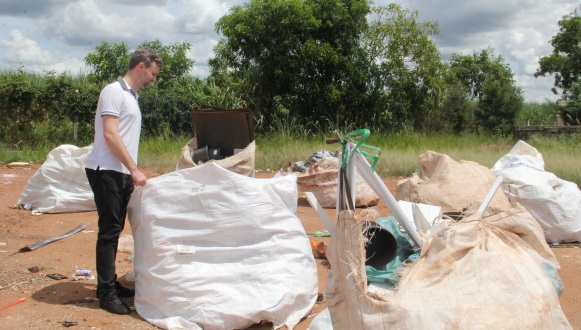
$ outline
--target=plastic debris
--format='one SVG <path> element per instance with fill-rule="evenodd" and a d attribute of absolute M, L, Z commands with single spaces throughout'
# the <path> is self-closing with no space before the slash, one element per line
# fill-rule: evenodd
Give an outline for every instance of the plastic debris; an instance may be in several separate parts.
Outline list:
<path fill-rule="evenodd" d="M 62 274 L 53 273 L 51 274 L 46 274 L 45 276 L 50 278 L 53 279 L 57 280 L 68 279 L 68 277 Z"/>
<path fill-rule="evenodd" d="M 22 298 L 17 301 L 0 308 L 0 310 L 3 310 L 16 305 L 21 303 L 25 301 L 25 298 Z"/>
<path fill-rule="evenodd" d="M 321 231 L 316 231 L 314 234 L 315 237 L 330 237 L 331 235 L 329 231 L 325 230 Z"/>

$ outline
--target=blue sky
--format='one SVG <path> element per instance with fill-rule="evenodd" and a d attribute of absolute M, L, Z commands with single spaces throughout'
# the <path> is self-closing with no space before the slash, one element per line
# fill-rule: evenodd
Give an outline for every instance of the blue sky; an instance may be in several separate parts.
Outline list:
<path fill-rule="evenodd" d="M 133 48 L 142 42 L 158 39 L 164 44 L 187 42 L 192 44 L 191 58 L 195 60 L 193 74 L 204 78 L 208 73 L 207 62 L 219 37 L 214 31 L 214 23 L 233 6 L 246 2 L 242 0 L 12 0 L 0 0 L 0 69 L 24 67 L 31 70 L 79 73 L 84 71 L 84 57 L 103 41 L 124 42 Z M 533 74 L 538 67 L 538 58 L 551 53 L 550 40 L 558 31 L 558 21 L 579 7 L 580 3 L 569 0 L 475 0 L 469 1 L 447 0 L 400 0 L 395 2 L 406 8 L 418 10 L 420 21 L 430 20 L 439 22 L 440 34 L 433 38 L 444 60 L 454 53 L 466 55 L 492 46 L 496 55 L 501 55 L 511 67 L 527 101 L 542 102 L 547 99 L 554 101 L 557 97 L 550 92 L 553 82 L 552 77 L 534 78 Z M 391 1 L 375 0 L 376 5 L 385 5 Z"/>

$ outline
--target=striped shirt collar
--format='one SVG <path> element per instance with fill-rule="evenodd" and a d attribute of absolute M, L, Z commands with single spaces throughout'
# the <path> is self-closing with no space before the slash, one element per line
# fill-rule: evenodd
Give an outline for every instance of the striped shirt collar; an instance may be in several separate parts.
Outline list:
<path fill-rule="evenodd" d="M 132 94 L 135 98 L 137 101 L 138 95 L 134 90 L 132 90 L 129 86 L 123 78 L 124 77 L 119 76 L 117 80 L 120 84 L 123 89 L 132 93 Z"/>

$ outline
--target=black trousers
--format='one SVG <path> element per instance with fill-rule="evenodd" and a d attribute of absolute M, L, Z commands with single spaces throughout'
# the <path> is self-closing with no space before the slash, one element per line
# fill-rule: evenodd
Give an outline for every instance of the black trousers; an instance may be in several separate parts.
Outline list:
<path fill-rule="evenodd" d="M 98 234 L 96 246 L 96 267 L 98 284 L 97 285 L 97 298 L 106 297 L 111 294 L 116 292 L 115 282 L 116 278 L 116 273 L 115 266 L 119 237 L 124 228 L 128 202 L 134 189 L 134 184 L 130 175 L 110 170 L 95 170 L 86 168 L 85 171 L 90 185 L 93 192 L 98 214 Z"/>

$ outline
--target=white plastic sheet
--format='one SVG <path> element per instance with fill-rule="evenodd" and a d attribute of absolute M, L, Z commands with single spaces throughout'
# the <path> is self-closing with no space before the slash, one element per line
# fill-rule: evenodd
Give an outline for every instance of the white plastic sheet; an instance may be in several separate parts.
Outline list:
<path fill-rule="evenodd" d="M 546 240 L 551 243 L 555 243 L 581 241 L 581 192 L 575 183 L 560 179 L 552 173 L 545 171 L 543 157 L 538 150 L 523 141 L 518 141 L 510 152 L 497 161 L 492 170 L 495 174 L 504 178 L 503 189 L 511 203 L 520 203 L 527 209 L 540 224 L 543 229 Z"/>
<path fill-rule="evenodd" d="M 316 265 L 310 247 L 310 242 L 299 219 L 295 215 L 298 194 L 295 175 L 280 176 L 270 179 L 256 179 L 233 173 L 213 163 L 174 172 L 148 180 L 144 187 L 136 189 L 129 204 L 129 217 L 135 244 L 134 264 L 136 277 L 136 291 L 135 304 L 137 312 L 150 323 L 165 329 L 241 329 L 264 320 L 273 322 L 275 329 L 284 325 L 292 328 L 309 313 L 316 301 L 318 289 Z"/>
<path fill-rule="evenodd" d="M 62 145 L 50 151 L 44 163 L 30 179 L 23 190 L 17 203 L 18 206 L 31 211 L 36 214 L 45 213 L 60 213 L 90 211 L 96 210 L 93 194 L 86 176 L 84 167 L 86 158 L 92 149 L 92 145 L 81 148 L 72 145 Z"/>

